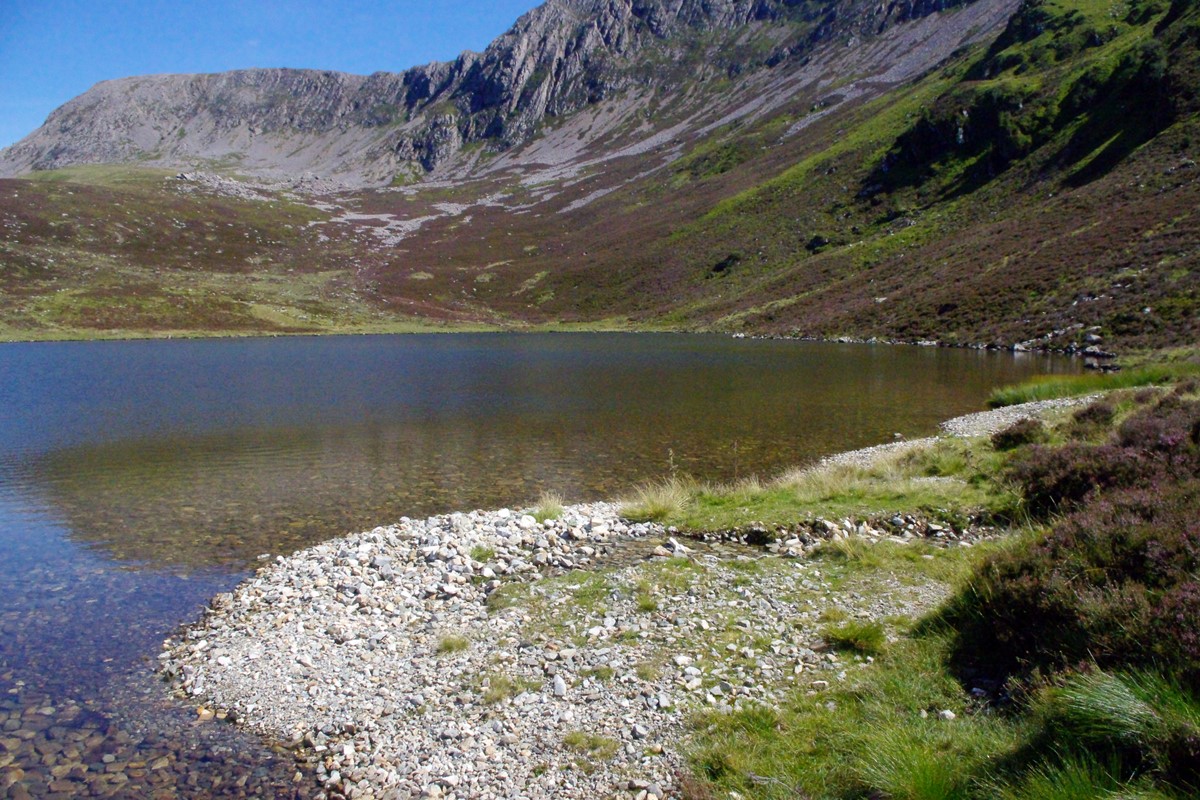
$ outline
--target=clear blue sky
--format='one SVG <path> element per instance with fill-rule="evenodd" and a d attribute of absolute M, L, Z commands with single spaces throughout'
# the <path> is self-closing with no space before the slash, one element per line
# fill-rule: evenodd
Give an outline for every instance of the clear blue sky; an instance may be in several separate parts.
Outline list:
<path fill-rule="evenodd" d="M 377 71 L 395 71 L 436 60 L 450 60 L 463 50 L 480 50 L 541 0 L 293 0 L 204 0 L 0 0 L 0 148 L 11 144 L 37 128 L 53 109 L 102 80 L 140 74 L 209 72 L 256 67 L 286 67 L 328 69 L 365 74 Z"/>

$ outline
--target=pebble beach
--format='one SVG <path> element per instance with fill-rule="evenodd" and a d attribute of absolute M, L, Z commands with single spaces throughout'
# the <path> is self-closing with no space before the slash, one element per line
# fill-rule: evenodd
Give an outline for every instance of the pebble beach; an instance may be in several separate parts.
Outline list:
<path fill-rule="evenodd" d="M 831 608 L 862 618 L 920 614 L 944 599 L 947 586 L 884 585 L 865 596 L 843 586 L 835 593 L 817 562 L 802 558 L 823 541 L 851 536 L 906 542 L 919 537 L 943 546 L 968 546 L 992 530 L 949 527 L 902 515 L 884 520 L 823 520 L 777 533 L 767 548 L 737 541 L 697 541 L 655 524 L 627 522 L 611 502 L 557 508 L 553 517 L 506 509 L 407 519 L 276 558 L 234 592 L 217 596 L 202 620 L 164 643 L 160 670 L 203 720 L 217 716 L 292 749 L 304 773 L 315 774 L 321 796 L 355 798 L 431 798 L 670 797 L 680 786 L 684 724 L 691 712 L 775 703 L 798 689 L 817 695 L 869 663 L 822 649 L 816 622 Z M 946 435 L 985 435 L 1019 419 L 1086 401 L 1040 403 L 965 417 L 942 425 Z"/>

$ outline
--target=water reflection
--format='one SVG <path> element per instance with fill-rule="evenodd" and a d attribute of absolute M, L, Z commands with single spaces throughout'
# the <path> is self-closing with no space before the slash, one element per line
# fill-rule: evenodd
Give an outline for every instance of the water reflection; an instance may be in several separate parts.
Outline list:
<path fill-rule="evenodd" d="M 832 451 L 932 431 L 937 420 L 977 409 L 991 387 L 1038 371 L 1074 369 L 1070 363 L 977 352 L 743 341 L 718 337 L 609 335 L 482 335 L 0 346 L 0 618 L 0 723 L 29 733 L 8 765 L 0 737 L 0 787 L 19 768 L 28 784 L 49 794 L 54 768 L 76 782 L 71 794 L 111 794 L 109 762 L 85 758 L 85 751 L 119 757 L 127 796 L 147 796 L 157 787 L 180 784 L 182 796 L 273 796 L 292 784 L 290 763 L 226 730 L 196 727 L 186 710 L 165 702 L 151 674 L 159 639 L 196 614 L 209 596 L 234 586 L 261 553 L 280 553 L 407 515 L 530 502 L 545 488 L 577 501 L 610 496 L 641 480 L 661 476 L 671 467 L 712 480 L 773 472 Z M 146 766 L 167 758 L 170 780 Z M 202 774 L 220 761 L 219 788 Z"/>
<path fill-rule="evenodd" d="M 607 345 L 564 354 L 558 337 L 522 339 L 532 350 L 513 351 L 503 339 L 494 353 L 471 341 L 459 351 L 445 351 L 436 372 L 421 357 L 381 378 L 378 358 L 361 359 L 359 387 L 341 388 L 322 405 L 306 386 L 329 385 L 327 376 L 291 375 L 301 389 L 287 390 L 277 372 L 261 377 L 288 410 L 251 410 L 244 392 L 260 396 L 260 387 L 230 386 L 230 429 L 209 433 L 204 399 L 179 408 L 179 396 L 146 398 L 153 407 L 169 399 L 179 412 L 172 432 L 74 444 L 24 456 L 12 472 L 18 484 L 77 541 L 120 563 L 166 569 L 245 566 L 261 553 L 281 553 L 407 515 L 531 501 L 548 488 L 576 501 L 610 496 L 641 480 L 660 476 L 672 468 L 717 481 L 753 473 L 764 475 L 839 448 L 885 440 L 895 431 L 924 434 L 943 416 L 974 407 L 994 378 L 984 366 L 1010 374 L 1021 366 L 996 355 L 845 347 L 830 350 L 788 343 L 733 344 L 727 340 L 669 337 L 665 354 L 653 337 L 607 337 Z M 333 368 L 344 380 L 348 360 L 337 359 Z M 363 395 L 361 383 L 373 384 L 382 397 Z M 309 420 L 308 425 L 261 424 L 264 417 L 271 422 Z M 347 395 L 357 418 L 342 419 Z"/>

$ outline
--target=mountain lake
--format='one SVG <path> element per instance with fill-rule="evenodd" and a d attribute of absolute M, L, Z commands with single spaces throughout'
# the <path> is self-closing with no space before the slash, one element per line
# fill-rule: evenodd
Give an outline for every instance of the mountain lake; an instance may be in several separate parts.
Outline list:
<path fill-rule="evenodd" d="M 0 344 L 0 730 L 0 792 L 10 797 L 309 797 L 319 787 L 298 773 L 293 755 L 219 721 L 200 721 L 195 708 L 170 698 L 154 672 L 161 641 L 180 625 L 199 617 L 210 596 L 233 588 L 268 557 L 408 516 L 535 503 L 543 491 L 554 491 L 570 502 L 616 497 L 639 482 L 677 473 L 718 481 L 771 474 L 834 452 L 934 432 L 942 419 L 982 409 L 990 389 L 1040 373 L 1077 371 L 1079 364 L 1066 358 L 957 349 L 810 343 L 677 334 L 434 334 L 398 336 Z"/>

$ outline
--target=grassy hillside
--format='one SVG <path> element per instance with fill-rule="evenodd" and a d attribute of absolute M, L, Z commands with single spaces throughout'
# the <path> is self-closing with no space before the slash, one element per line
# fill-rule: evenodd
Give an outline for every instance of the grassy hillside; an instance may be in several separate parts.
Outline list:
<path fill-rule="evenodd" d="M 185 192 L 171 174 L 162 171 L 120 167 L 78 167 L 35 175 L 33 180 L 0 180 L 0 337 L 15 339 L 136 335 L 337 332 L 440 328 L 455 314 L 435 304 L 381 303 L 361 277 L 362 257 L 369 256 L 348 226 L 327 224 L 330 214 L 281 194 L 246 200 L 209 192 Z"/>
<path fill-rule="evenodd" d="M 1200 13 L 1190 1 L 1031 0 L 1022 5 L 998 39 L 958 53 L 916 83 L 882 94 L 857 93 L 857 76 L 829 75 L 827 84 L 805 86 L 770 115 L 717 128 L 701 141 L 681 142 L 682 157 L 658 170 L 637 154 L 610 159 L 574 175 L 538 181 L 515 170 L 459 183 L 387 188 L 321 200 L 270 191 L 257 200 L 183 189 L 171 176 L 135 168 L 78 168 L 0 184 L 0 336 L 13 338 L 167 332 L 269 332 L 408 329 L 425 325 L 658 327 L 987 344 L 1124 349 L 1188 344 L 1200 337 L 1200 171 L 1197 167 Z M 389 219 L 405 224 L 403 236 L 387 238 Z"/>
<path fill-rule="evenodd" d="M 828 336 L 846 335 L 1009 343 L 1038 338 L 1052 344 L 1082 343 L 1082 330 L 1093 326 L 1125 345 L 1194 341 L 1196 336 L 1200 177 L 1195 165 L 1197 12 L 1191 3 L 1122 6 L 1066 0 L 1023 5 L 1001 38 L 989 47 L 964 54 L 916 85 L 835 118 L 812 135 L 821 141 L 779 174 L 728 197 L 655 242 L 643 253 L 625 252 L 645 317 L 667 315 L 681 324 Z M 758 129 L 698 148 L 679 166 L 675 180 L 697 192 L 726 177 L 728 165 L 747 157 L 740 170 L 766 158 L 755 139 L 781 148 L 771 122 Z"/>

